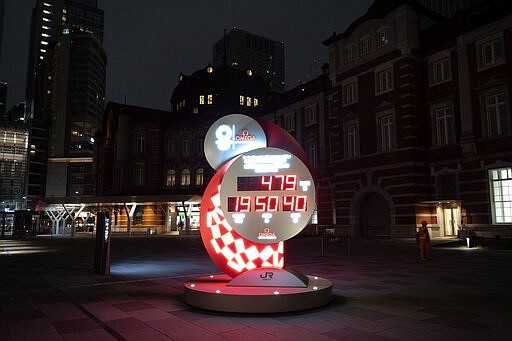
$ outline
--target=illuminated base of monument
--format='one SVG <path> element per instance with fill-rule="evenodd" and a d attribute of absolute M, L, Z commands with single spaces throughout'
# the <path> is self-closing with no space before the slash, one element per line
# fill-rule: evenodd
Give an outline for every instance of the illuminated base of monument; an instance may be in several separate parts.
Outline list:
<path fill-rule="evenodd" d="M 190 305 L 201 309 L 224 312 L 247 313 L 276 313 L 297 311 L 315 308 L 328 304 L 332 298 L 332 285 L 330 281 L 319 277 L 302 275 L 305 280 L 304 286 L 275 286 L 265 285 L 251 286 L 246 283 L 239 285 L 235 278 L 231 284 L 232 278 L 224 274 L 201 277 L 187 282 L 184 286 L 184 301 Z M 261 278 L 261 270 L 254 274 Z"/>

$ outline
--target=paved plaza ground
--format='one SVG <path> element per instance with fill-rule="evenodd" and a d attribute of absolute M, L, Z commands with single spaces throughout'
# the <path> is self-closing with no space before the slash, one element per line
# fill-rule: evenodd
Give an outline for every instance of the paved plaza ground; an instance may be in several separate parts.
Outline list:
<path fill-rule="evenodd" d="M 323 246 L 319 237 L 296 238 L 286 243 L 286 265 L 307 274 L 324 277 L 333 283 L 334 293 L 332 302 L 327 306 L 307 311 L 283 314 L 230 314 L 205 311 L 188 306 L 183 300 L 183 283 L 195 277 L 220 272 L 208 257 L 199 236 L 114 237 L 112 241 L 111 276 L 93 274 L 94 239 L 90 235 L 64 238 L 37 237 L 20 240 L 0 240 L 0 340 L 241 340 L 316 340 L 504 340 L 512 337 L 512 249 L 482 240 L 482 246 L 468 249 L 458 240 L 436 241 L 429 261 L 420 261 L 417 246 L 413 239 L 361 239 L 324 241 Z"/>

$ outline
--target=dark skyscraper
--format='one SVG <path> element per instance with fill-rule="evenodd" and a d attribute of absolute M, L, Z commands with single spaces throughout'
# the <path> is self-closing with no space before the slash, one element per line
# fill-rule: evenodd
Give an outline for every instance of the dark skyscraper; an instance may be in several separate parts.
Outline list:
<path fill-rule="evenodd" d="M 244 31 L 237 28 L 233 28 L 218 41 L 213 45 L 213 66 L 220 66 L 225 64 L 244 71 L 249 69 L 257 75 L 270 83 L 270 87 L 275 91 L 282 92 L 285 87 L 284 43 L 273 40 Z"/>
<path fill-rule="evenodd" d="M 27 104 L 26 117 L 31 129 L 31 153 L 28 190 L 29 197 L 61 197 L 75 195 L 94 195 L 93 166 L 94 135 L 101 125 L 103 114 L 105 88 L 106 56 L 102 45 L 104 12 L 97 8 L 97 0 L 46 0 L 38 1 L 33 11 L 28 65 L 26 98 Z"/>

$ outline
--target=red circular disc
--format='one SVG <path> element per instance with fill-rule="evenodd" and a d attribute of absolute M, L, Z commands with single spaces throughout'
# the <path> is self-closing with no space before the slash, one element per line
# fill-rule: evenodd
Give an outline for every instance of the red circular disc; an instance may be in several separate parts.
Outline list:
<path fill-rule="evenodd" d="M 203 242 L 210 257 L 221 270 L 231 277 L 235 277 L 242 272 L 260 267 L 265 267 L 284 268 L 284 242 L 269 244 L 261 244 L 253 242 L 239 235 L 229 224 L 225 218 L 220 202 L 220 189 L 222 180 L 227 169 L 236 158 L 233 158 L 221 167 L 213 177 L 209 183 L 203 195 L 200 212 L 200 231 Z"/>

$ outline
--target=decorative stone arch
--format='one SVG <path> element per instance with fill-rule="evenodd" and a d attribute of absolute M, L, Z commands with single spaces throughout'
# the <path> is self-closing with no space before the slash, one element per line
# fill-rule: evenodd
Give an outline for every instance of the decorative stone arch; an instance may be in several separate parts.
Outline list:
<path fill-rule="evenodd" d="M 352 201 L 350 210 L 351 218 L 351 224 L 354 228 L 354 234 L 364 236 L 376 236 L 391 235 L 391 228 L 394 223 L 395 215 L 395 208 L 391 196 L 379 187 L 375 186 L 368 186 L 357 192 Z"/>

